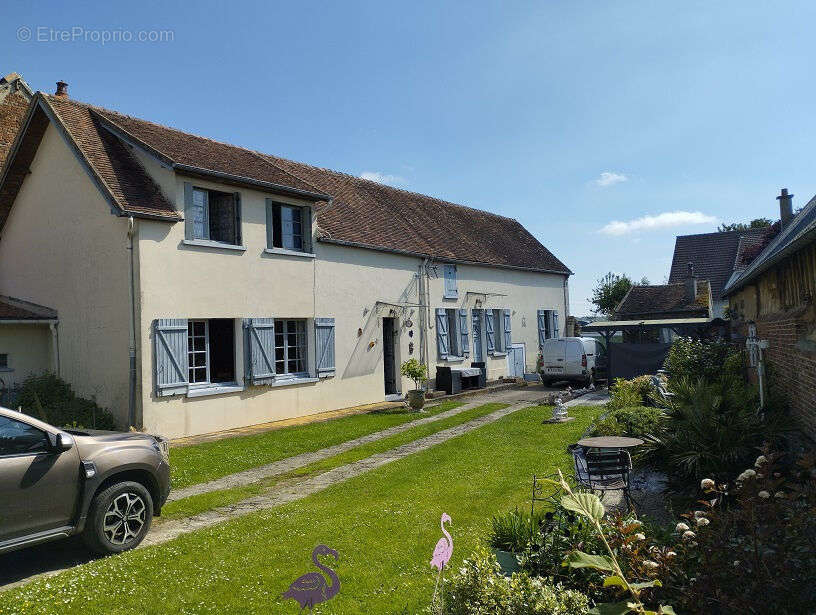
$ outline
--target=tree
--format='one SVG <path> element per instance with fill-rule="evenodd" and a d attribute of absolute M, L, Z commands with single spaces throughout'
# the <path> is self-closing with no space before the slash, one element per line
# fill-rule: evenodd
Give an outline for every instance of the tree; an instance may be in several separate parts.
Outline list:
<path fill-rule="evenodd" d="M 599 279 L 597 284 L 593 291 L 593 296 L 589 300 L 595 307 L 595 313 L 601 313 L 608 317 L 612 315 L 616 307 L 624 297 L 633 285 L 632 281 L 626 274 L 618 275 L 609 271 L 606 275 Z M 649 281 L 645 279 L 641 281 Z"/>
<path fill-rule="evenodd" d="M 741 231 L 752 229 L 766 228 L 772 225 L 773 223 L 770 219 L 762 217 L 764 218 L 757 218 L 752 220 L 748 223 L 744 223 L 740 222 L 728 224 L 721 224 L 718 228 L 718 232 Z"/>

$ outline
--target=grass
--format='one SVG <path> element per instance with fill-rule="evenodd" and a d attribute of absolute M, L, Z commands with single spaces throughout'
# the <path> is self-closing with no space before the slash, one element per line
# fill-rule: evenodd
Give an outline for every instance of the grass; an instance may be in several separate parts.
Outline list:
<path fill-rule="evenodd" d="M 169 543 L 91 562 L 57 576 L 0 594 L 0 613 L 72 613 L 121 615 L 134 612 L 163 614 L 202 613 L 299 613 L 299 605 L 280 596 L 295 578 L 313 569 L 309 556 L 315 545 L 323 543 L 339 551 L 340 562 L 326 561 L 339 575 L 343 587 L 335 598 L 314 608 L 315 614 L 394 613 L 420 613 L 429 603 L 435 578 L 428 561 L 440 534 L 439 517 L 445 511 L 453 517 L 454 552 L 450 567 L 454 572 L 486 535 L 491 515 L 528 504 L 531 476 L 571 467 L 564 447 L 577 440 L 601 409 L 594 407 L 576 407 L 569 411 L 577 420 L 562 424 L 541 424 L 551 409 L 540 406 L 518 411 L 496 422 L 287 505 L 241 517 L 213 527 L 187 534 Z"/>
<path fill-rule="evenodd" d="M 426 412 L 418 413 L 401 409 L 352 415 L 337 419 L 289 427 L 252 435 L 234 437 L 187 446 L 171 448 L 170 453 L 172 486 L 177 489 L 216 479 L 234 473 L 265 465 L 279 460 L 306 452 L 312 452 L 385 429 L 437 414 L 461 406 L 463 402 L 447 401 L 428 408 Z"/>
<path fill-rule="evenodd" d="M 261 493 L 282 481 L 316 475 L 330 470 L 400 446 L 438 432 L 486 415 L 506 407 L 509 404 L 491 403 L 463 411 L 458 414 L 426 424 L 415 426 L 403 432 L 372 442 L 364 444 L 339 454 L 296 469 L 255 483 L 193 496 L 169 503 L 163 508 L 160 522 L 193 515 L 218 507 L 228 505 Z"/>

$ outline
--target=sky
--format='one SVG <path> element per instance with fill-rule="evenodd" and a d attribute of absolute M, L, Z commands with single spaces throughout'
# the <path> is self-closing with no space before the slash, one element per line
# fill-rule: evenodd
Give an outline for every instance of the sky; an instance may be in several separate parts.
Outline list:
<path fill-rule="evenodd" d="M 716 231 L 718 223 L 778 217 L 777 195 L 782 186 L 794 192 L 794 208 L 805 204 L 816 191 L 812 151 L 816 131 L 813 24 L 816 20 L 816 2 L 594 2 L 590 1 L 422 2 L 235 2 L 4 2 L 0 12 L 0 73 L 19 72 L 33 88 L 53 93 L 56 80 L 66 80 L 73 98 L 227 142 L 361 176 L 518 219 L 570 269 L 571 313 L 585 316 L 595 281 L 609 270 L 661 284 L 668 277 L 675 235 Z"/>

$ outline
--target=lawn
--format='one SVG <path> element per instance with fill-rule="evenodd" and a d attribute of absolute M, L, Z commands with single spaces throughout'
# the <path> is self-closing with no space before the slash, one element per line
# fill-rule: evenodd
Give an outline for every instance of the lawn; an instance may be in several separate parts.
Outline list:
<path fill-rule="evenodd" d="M 532 473 L 545 474 L 571 466 L 564 447 L 577 440 L 601 409 L 597 407 L 570 408 L 575 421 L 563 424 L 541 424 L 551 411 L 546 406 L 521 410 L 496 422 L 287 505 L 249 515 L 181 537 L 169 543 L 94 562 L 0 595 L 0 613 L 120 614 L 131 613 L 299 613 L 298 604 L 280 598 L 292 580 L 313 569 L 309 555 L 316 544 L 324 543 L 340 552 L 340 561 L 334 566 L 343 584 L 338 596 L 313 610 L 321 614 L 386 613 L 420 613 L 429 602 L 435 578 L 428 562 L 440 534 L 439 517 L 445 511 L 453 517 L 454 553 L 450 569 L 455 570 L 485 535 L 491 515 L 518 506 L 527 507 Z"/>
<path fill-rule="evenodd" d="M 178 489 L 219 478 L 234 473 L 261 466 L 302 453 L 315 451 L 382 430 L 430 416 L 461 406 L 463 402 L 447 401 L 428 408 L 422 414 L 401 409 L 353 415 L 331 420 L 289 427 L 251 435 L 234 437 L 187 446 L 170 448 L 172 488 Z"/>
<path fill-rule="evenodd" d="M 208 510 L 233 503 L 261 493 L 284 480 L 313 476 L 330 470 L 391 449 L 486 415 L 506 407 L 509 404 L 497 403 L 489 403 L 466 410 L 452 416 L 425 424 L 415 426 L 400 433 L 355 447 L 349 450 L 291 471 L 281 474 L 247 485 L 195 495 L 169 503 L 163 508 L 160 522 L 193 515 Z"/>

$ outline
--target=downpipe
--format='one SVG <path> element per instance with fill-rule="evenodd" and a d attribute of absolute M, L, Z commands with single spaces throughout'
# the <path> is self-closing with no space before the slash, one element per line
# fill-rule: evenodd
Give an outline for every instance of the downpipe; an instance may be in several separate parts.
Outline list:
<path fill-rule="evenodd" d="M 127 247 L 129 255 L 129 292 L 130 308 L 129 341 L 128 353 L 129 357 L 129 386 L 128 409 L 128 427 L 134 427 L 136 420 L 135 414 L 136 396 L 136 380 L 137 376 L 136 363 L 136 328 L 135 285 L 134 258 L 134 245 L 135 223 L 134 219 L 131 215 L 128 219 L 128 228 L 127 233 L 128 243 Z"/>

